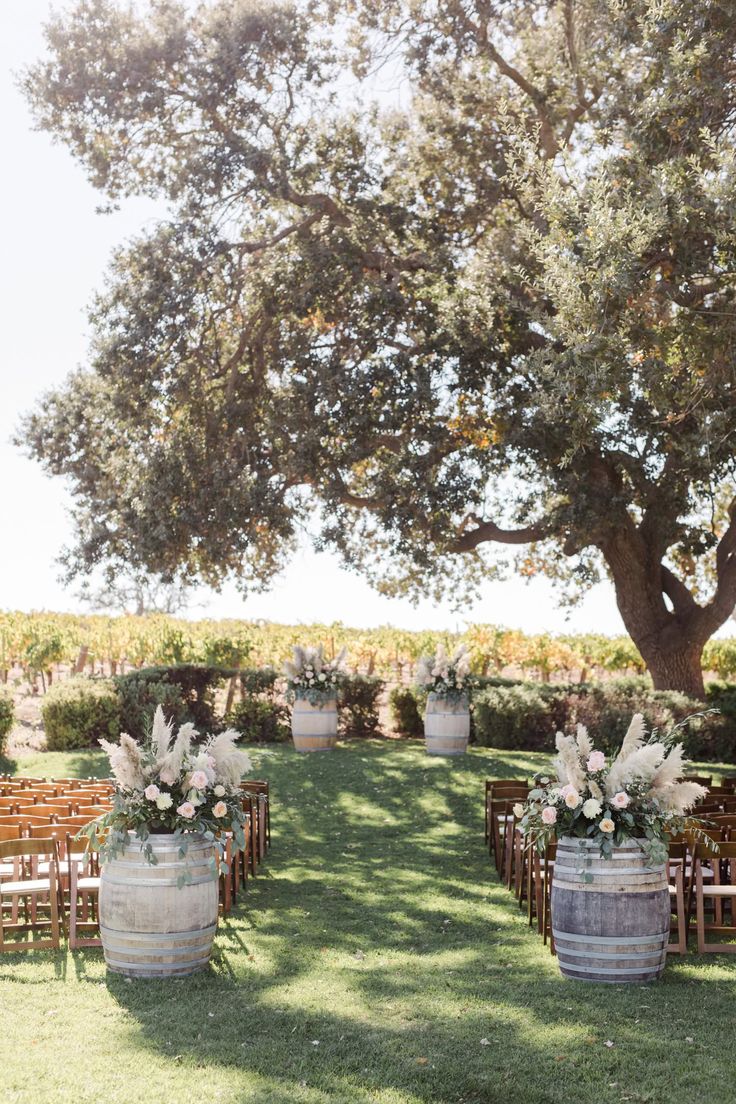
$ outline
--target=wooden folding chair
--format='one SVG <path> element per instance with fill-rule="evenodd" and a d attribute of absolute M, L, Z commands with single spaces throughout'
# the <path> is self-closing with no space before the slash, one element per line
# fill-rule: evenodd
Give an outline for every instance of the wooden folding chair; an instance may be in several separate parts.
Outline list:
<path fill-rule="evenodd" d="M 254 878 L 257 874 L 257 865 L 260 861 L 260 849 L 258 837 L 258 827 L 257 808 L 254 794 L 242 790 L 241 795 L 242 807 L 250 822 L 250 843 L 249 852 L 247 857 L 250 873 Z"/>
<path fill-rule="evenodd" d="M 24 924 L 13 918 L 7 922 L 0 908 L 0 952 L 10 952 L 50 948 L 58 949 L 60 945 L 60 929 L 58 899 L 57 842 L 51 838 L 0 840 L 0 861 L 11 859 L 18 860 L 18 877 L 7 881 L 0 881 L 0 903 L 5 899 L 22 899 L 26 904 Z M 50 927 L 50 937 L 23 941 L 8 940 L 7 935 L 23 932 L 33 932 Z M 50 917 L 38 917 L 37 904 L 47 898 Z M 43 857 L 48 863 L 48 875 L 41 877 L 38 873 L 38 861 Z"/>
<path fill-rule="evenodd" d="M 707 942 L 705 933 L 726 934 L 736 939 L 736 916 L 734 912 L 734 901 L 736 897 L 736 842 L 724 842 L 719 845 L 719 852 L 712 866 L 714 877 L 712 883 L 708 884 L 703 877 L 703 861 L 713 858 L 702 843 L 696 845 L 694 857 L 695 874 L 696 921 L 698 945 L 698 953 L 736 953 L 736 943 Z M 727 904 L 731 923 L 725 924 L 721 913 L 720 922 L 709 924 L 705 918 L 705 898 L 713 899 L 720 905 Z"/>
<path fill-rule="evenodd" d="M 538 927 L 545 945 L 549 938 L 551 954 L 555 954 L 554 940 L 551 922 L 551 889 L 554 872 L 557 846 L 556 842 L 549 842 L 546 847 L 543 856 L 535 848 L 532 857 L 535 864 L 535 883 L 536 883 Z"/>
<path fill-rule="evenodd" d="M 259 811 L 259 825 L 262 851 L 263 857 L 270 846 L 271 836 L 271 820 L 270 785 L 268 781 L 260 780 L 247 780 L 241 782 L 241 790 L 258 795 Z"/>
<path fill-rule="evenodd" d="M 79 932 L 94 931 L 99 933 L 99 922 L 98 905 L 100 884 L 99 861 L 99 852 L 90 847 L 89 841 L 67 834 L 66 839 L 66 850 L 69 861 L 69 917 L 68 928 L 70 949 L 74 950 L 87 947 L 101 947 L 100 935 L 80 936 Z"/>
<path fill-rule="evenodd" d="M 76 811 L 71 802 L 64 802 L 58 800 L 51 803 L 39 803 L 31 805 L 19 805 L 17 811 L 19 815 L 40 816 L 51 816 L 56 817 L 60 815 L 71 815 Z"/>
<path fill-rule="evenodd" d="M 685 897 L 685 871 L 688 854 L 686 842 L 670 842 L 668 860 L 668 884 L 670 896 L 671 910 L 676 916 L 677 941 L 668 943 L 667 948 L 667 953 L 677 953 L 683 955 L 687 953 L 688 919 Z"/>
<path fill-rule="evenodd" d="M 504 843 L 508 824 L 507 817 L 507 806 L 519 802 L 524 802 L 529 792 L 529 785 L 503 785 L 500 792 L 494 784 L 489 801 L 489 812 L 492 840 L 491 853 L 494 858 L 499 876 L 503 878 L 504 866 Z"/>
<path fill-rule="evenodd" d="M 524 790 L 524 797 L 529 791 L 529 786 L 526 779 L 504 779 L 500 780 L 485 779 L 485 827 L 484 831 L 486 843 L 490 854 L 494 853 L 496 838 L 492 813 L 491 804 L 494 799 L 502 798 L 508 793 L 515 796 Z"/>

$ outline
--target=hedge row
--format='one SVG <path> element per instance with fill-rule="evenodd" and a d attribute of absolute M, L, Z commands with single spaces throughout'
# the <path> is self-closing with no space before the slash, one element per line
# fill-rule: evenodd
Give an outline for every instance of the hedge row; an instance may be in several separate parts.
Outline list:
<path fill-rule="evenodd" d="M 633 712 L 642 712 L 649 727 L 667 730 L 682 722 L 681 738 L 690 757 L 730 760 L 736 759 L 736 684 L 717 682 L 708 684 L 705 705 L 676 692 L 655 692 L 646 678 L 620 679 L 598 684 L 548 684 L 493 678 L 479 680 L 471 713 L 471 736 L 478 745 L 523 750 L 552 751 L 555 731 L 585 724 L 602 750 L 611 751 L 619 744 Z M 277 693 L 274 669 L 255 669 L 238 672 L 242 696 L 223 716 L 216 713 L 215 690 L 236 673 L 226 668 L 181 666 L 145 669 L 114 679 L 73 678 L 57 685 L 46 695 L 42 708 L 48 746 L 52 751 L 95 746 L 100 737 L 115 738 L 122 729 L 139 739 L 147 734 L 157 704 L 179 724 L 190 720 L 202 734 L 233 726 L 249 741 L 278 742 L 289 738 L 289 713 Z M 340 730 L 343 735 L 369 737 L 379 733 L 378 701 L 385 685 L 379 678 L 355 677 L 346 684 L 341 695 Z M 389 698 L 395 729 L 404 736 L 423 736 L 424 695 L 412 688 L 395 688 Z M 0 697 L 0 744 L 12 724 L 12 704 Z"/>
<path fill-rule="evenodd" d="M 690 757 L 732 761 L 736 753 L 736 683 L 712 682 L 707 685 L 707 703 L 702 703 L 677 692 L 656 692 L 646 678 L 627 678 L 596 684 L 551 684 L 495 679 L 488 680 L 474 693 L 471 715 L 471 736 L 479 746 L 552 752 L 556 730 L 569 730 L 581 722 L 594 735 L 597 746 L 608 753 L 618 748 L 633 712 L 642 712 L 648 727 L 666 731 L 689 718 L 678 735 Z M 395 726 L 402 734 L 419 737 L 423 734 L 423 700 L 420 692 L 407 688 L 397 688 L 391 693 L 390 700 Z"/>
<path fill-rule="evenodd" d="M 114 679 L 79 677 L 69 679 L 52 688 L 43 699 L 42 711 L 48 750 L 70 750 L 97 746 L 100 737 L 116 740 L 121 730 L 141 740 L 149 733 L 155 709 L 160 705 L 177 726 L 189 721 L 203 734 L 232 727 L 240 731 L 246 740 L 258 742 L 280 742 L 290 737 L 289 711 L 276 694 L 277 672 L 270 668 L 235 671 L 227 668 L 181 665 L 173 667 L 146 668 Z M 378 701 L 384 685 L 381 679 L 358 676 L 347 682 L 341 693 L 340 728 L 342 733 L 363 737 L 375 735 L 379 729 Z M 216 690 L 234 676 L 240 681 L 241 697 L 221 716 L 216 711 Z M 2 733 L 2 715 L 0 711 L 0 737 Z"/>
<path fill-rule="evenodd" d="M 0 755 L 4 753 L 7 737 L 14 725 L 14 708 L 12 700 L 6 695 L 0 692 Z"/>

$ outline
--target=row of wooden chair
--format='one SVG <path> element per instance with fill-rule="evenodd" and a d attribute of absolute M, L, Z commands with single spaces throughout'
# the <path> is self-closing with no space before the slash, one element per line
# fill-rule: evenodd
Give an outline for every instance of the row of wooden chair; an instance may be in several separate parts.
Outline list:
<path fill-rule="evenodd" d="M 16 806 L 11 813 L 4 806 L 0 820 L 0 952 L 59 946 L 62 932 L 68 933 L 70 948 L 100 946 L 99 937 L 87 934 L 97 927 L 97 896 L 99 889 L 99 857 L 86 838 L 77 839 L 77 832 L 110 805 L 81 805 L 76 813 L 68 813 L 68 803 L 57 800 L 32 803 L 26 806 Z M 270 790 L 268 781 L 254 780 L 242 782 L 241 795 L 245 815 L 245 848 L 236 854 L 232 838 L 226 840 L 225 863 L 228 871 L 220 876 L 220 908 L 223 916 L 229 912 L 250 876 L 255 876 L 269 848 L 271 835 Z M 42 938 L 23 942 L 7 936 L 41 930 Z"/>
<path fill-rule="evenodd" d="M 736 811 L 731 783 L 736 784 L 735 777 L 713 788 L 697 809 L 697 813 L 710 823 L 705 833 L 718 845 L 716 854 L 693 836 L 672 840 L 669 845 L 668 880 L 673 917 L 674 940 L 667 949 L 674 953 L 686 954 L 691 920 L 695 910 L 698 952 L 736 952 L 736 944 L 709 941 L 709 934 L 736 936 Z M 521 907 L 526 907 L 530 925 L 536 923 L 539 932 L 554 954 L 554 942 L 551 925 L 550 892 L 554 874 L 556 844 L 549 844 L 542 855 L 522 837 L 513 807 L 525 800 L 532 785 L 526 779 L 486 780 L 485 811 L 485 838 L 500 878 L 517 899 Z M 696 778 L 704 786 L 711 780 Z"/>

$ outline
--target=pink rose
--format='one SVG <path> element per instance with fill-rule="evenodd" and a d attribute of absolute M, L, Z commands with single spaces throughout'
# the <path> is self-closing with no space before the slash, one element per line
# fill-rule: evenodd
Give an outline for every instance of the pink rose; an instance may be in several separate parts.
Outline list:
<path fill-rule="evenodd" d="M 627 808 L 630 803 L 630 797 L 625 791 L 619 791 L 612 797 L 611 804 L 616 808 L 623 809 Z"/>
<path fill-rule="evenodd" d="M 597 751 L 592 751 L 587 760 L 587 769 L 591 772 L 596 772 L 605 768 L 606 760 L 604 753 Z"/>
<path fill-rule="evenodd" d="M 559 793 L 563 799 L 567 798 L 571 794 L 576 794 L 577 792 L 575 788 L 572 784 L 568 783 L 559 789 Z"/>
<path fill-rule="evenodd" d="M 547 825 L 552 825 L 556 823 L 557 817 L 557 810 L 552 806 L 547 806 L 543 808 L 541 815 L 542 821 Z"/>
<path fill-rule="evenodd" d="M 579 793 L 572 786 L 565 796 L 565 803 L 568 808 L 573 809 L 577 808 L 582 803 L 582 799 Z"/>
<path fill-rule="evenodd" d="M 187 801 L 179 806 L 176 811 L 178 815 L 189 820 L 194 816 L 196 811 L 194 806 L 191 802 Z"/>
<path fill-rule="evenodd" d="M 158 787 L 154 784 L 150 784 L 144 791 L 144 795 L 148 801 L 155 801 L 160 795 L 160 791 Z"/>
<path fill-rule="evenodd" d="M 200 790 L 205 789 L 207 785 L 207 776 L 205 772 L 201 770 L 195 770 L 191 776 L 190 783 L 193 788 Z"/>
<path fill-rule="evenodd" d="M 177 777 L 170 769 L 165 769 L 160 772 L 160 779 L 164 784 L 169 785 L 173 785 L 177 782 Z"/>
<path fill-rule="evenodd" d="M 222 818 L 226 816 L 228 811 L 227 804 L 223 801 L 218 801 L 213 808 L 213 814 L 215 818 Z"/>

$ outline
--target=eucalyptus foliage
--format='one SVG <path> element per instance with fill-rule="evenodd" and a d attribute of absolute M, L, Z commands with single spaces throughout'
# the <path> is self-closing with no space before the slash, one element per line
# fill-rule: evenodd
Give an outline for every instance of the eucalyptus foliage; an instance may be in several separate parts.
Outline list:
<path fill-rule="evenodd" d="M 523 546 L 515 568 L 528 575 L 543 570 L 576 591 L 609 573 L 621 614 L 658 687 L 701 693 L 700 653 L 736 602 L 734 279 L 736 275 L 735 19 L 723 0 L 327 0 L 125 3 L 83 0 L 47 24 L 47 54 L 23 79 L 37 124 L 67 145 L 110 206 L 138 194 L 166 203 L 169 216 L 117 251 L 91 313 L 93 338 L 88 361 L 30 415 L 19 437 L 49 471 L 67 477 L 75 494 L 78 546 L 67 557 L 72 571 L 126 563 L 172 580 L 265 586 L 288 560 L 303 527 L 388 593 L 464 592 L 504 567 L 493 546 Z"/>

